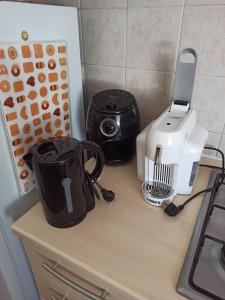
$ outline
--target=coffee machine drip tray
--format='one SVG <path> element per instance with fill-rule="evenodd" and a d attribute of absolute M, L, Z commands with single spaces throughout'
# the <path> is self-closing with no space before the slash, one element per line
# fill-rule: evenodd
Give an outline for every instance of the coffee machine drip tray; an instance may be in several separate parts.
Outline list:
<path fill-rule="evenodd" d="M 222 185 L 219 190 L 205 195 L 195 227 L 191 241 L 180 276 L 177 288 L 177 291 L 190 299 L 197 300 L 209 299 L 218 300 L 225 300 L 225 185 Z M 214 172 L 211 177 L 209 183 L 209 187 L 218 182 L 221 178 L 217 172 Z"/>

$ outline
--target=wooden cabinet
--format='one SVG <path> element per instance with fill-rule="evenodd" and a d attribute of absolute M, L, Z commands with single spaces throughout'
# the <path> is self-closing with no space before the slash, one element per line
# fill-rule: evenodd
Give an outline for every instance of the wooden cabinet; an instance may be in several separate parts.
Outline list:
<path fill-rule="evenodd" d="M 24 246 L 33 272 L 40 295 L 43 300 L 85 300 L 89 299 L 96 300 L 128 300 L 137 299 L 110 284 L 106 282 L 80 265 L 70 261 L 62 257 L 53 251 L 29 241 L 23 241 Z"/>
<path fill-rule="evenodd" d="M 44 300 L 89 300 L 178 300 L 185 299 L 176 292 L 176 286 L 195 223 L 196 218 L 201 202 L 201 196 L 188 207 L 182 214 L 175 218 L 170 218 L 160 209 L 147 204 L 143 199 L 141 192 L 141 183 L 137 180 L 136 171 L 136 160 L 128 164 L 116 167 L 105 166 L 102 177 L 102 185 L 115 191 L 116 195 L 115 201 L 109 203 L 101 199 L 96 201 L 96 206 L 79 225 L 62 229 L 52 227 L 46 222 L 40 202 L 13 224 L 13 230 L 22 240 L 26 250 L 40 294 Z M 199 170 L 194 192 L 204 189 L 207 185 L 210 172 L 203 168 Z M 176 204 L 184 202 L 184 198 L 176 197 Z M 215 162 L 204 161 L 208 164 L 214 164 Z"/>

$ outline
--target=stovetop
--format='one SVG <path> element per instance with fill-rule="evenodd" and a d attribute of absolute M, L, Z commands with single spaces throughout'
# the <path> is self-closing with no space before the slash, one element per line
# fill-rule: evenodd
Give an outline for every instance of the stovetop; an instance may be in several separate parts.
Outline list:
<path fill-rule="evenodd" d="M 216 300 L 225 300 L 225 185 L 222 185 L 219 190 L 205 195 L 197 220 L 189 247 L 177 286 L 177 292 L 191 299 L 196 300 L 207 300 L 211 299 Z M 221 178 L 218 172 L 214 170 L 209 181 L 209 187 L 218 182 Z"/>

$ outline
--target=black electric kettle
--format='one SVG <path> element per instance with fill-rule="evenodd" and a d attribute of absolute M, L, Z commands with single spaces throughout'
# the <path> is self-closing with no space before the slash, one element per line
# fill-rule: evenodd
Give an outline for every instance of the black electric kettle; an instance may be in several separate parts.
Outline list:
<path fill-rule="evenodd" d="M 23 158 L 27 165 L 34 173 L 45 215 L 48 223 L 56 227 L 69 227 L 79 223 L 85 218 L 87 211 L 93 209 L 95 205 L 93 185 L 96 182 L 102 171 L 104 163 L 104 155 L 102 150 L 97 144 L 90 142 L 80 142 L 70 137 L 54 137 L 45 140 L 32 146 L 29 152 Z M 96 157 L 96 164 L 92 173 L 90 175 L 84 168 L 84 152 L 86 149 L 90 155 Z"/>

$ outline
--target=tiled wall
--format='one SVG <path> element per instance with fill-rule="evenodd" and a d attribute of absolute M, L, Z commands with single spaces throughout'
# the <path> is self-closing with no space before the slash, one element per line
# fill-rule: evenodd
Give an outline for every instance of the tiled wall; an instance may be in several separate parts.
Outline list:
<path fill-rule="evenodd" d="M 209 136 L 208 143 L 215 146 L 220 146 L 225 151 L 225 14 L 225 0 L 84 0 L 80 0 L 80 6 L 82 37 L 82 52 L 85 71 L 85 84 L 87 101 L 99 90 L 111 88 L 121 88 L 132 92 L 136 97 L 139 107 L 143 127 L 156 117 L 168 106 L 171 96 L 176 58 L 178 51 L 185 47 L 193 47 L 199 53 L 197 73 L 193 95 L 193 106 L 197 109 L 199 122 L 209 130 Z"/>

